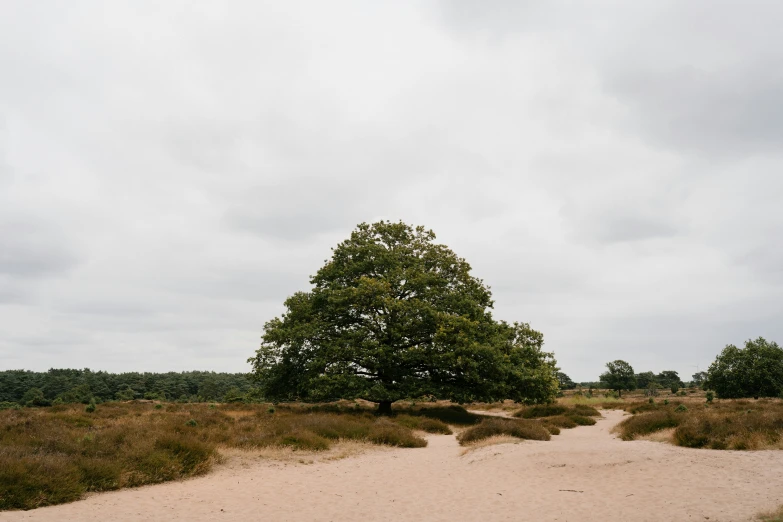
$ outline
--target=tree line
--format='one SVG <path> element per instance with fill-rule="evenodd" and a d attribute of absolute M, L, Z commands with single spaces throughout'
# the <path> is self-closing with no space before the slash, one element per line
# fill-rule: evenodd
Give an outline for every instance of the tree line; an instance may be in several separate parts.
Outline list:
<path fill-rule="evenodd" d="M 247 373 L 220 373 L 203 371 L 155 373 L 143 372 L 111 373 L 86 369 L 51 369 L 46 372 L 36 372 L 24 370 L 14 370 L 0 371 L 0 403 L 13 403 L 32 406 L 44 406 L 56 403 L 88 403 L 92 400 L 99 402 L 116 400 L 152 399 L 172 401 L 202 402 L 209 401 L 230 402 L 250 398 L 255 388 Z"/>
<path fill-rule="evenodd" d="M 706 371 L 693 374 L 692 379 L 688 385 L 714 391 L 719 398 L 738 398 L 783 397 L 783 349 L 775 342 L 760 337 L 754 340 L 748 340 L 742 348 L 728 344 Z M 668 388 L 673 394 L 685 386 L 676 371 L 668 370 L 655 374 L 651 372 L 635 373 L 632 365 L 622 359 L 606 363 L 607 371 L 601 374 L 598 383 L 582 383 L 594 387 L 608 388 L 619 392 L 640 389 L 649 390 L 654 394 L 657 389 Z M 578 386 L 563 373 L 558 376 L 562 389 L 565 382 L 570 389 Z"/>

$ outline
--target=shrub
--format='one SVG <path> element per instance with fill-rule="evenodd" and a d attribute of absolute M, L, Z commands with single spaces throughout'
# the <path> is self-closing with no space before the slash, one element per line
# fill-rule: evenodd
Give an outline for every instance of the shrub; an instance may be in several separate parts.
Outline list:
<path fill-rule="evenodd" d="M 555 403 L 550 404 L 536 405 L 525 408 L 515 413 L 514 416 L 524 418 L 534 418 L 547 417 L 564 414 L 570 409 L 566 406 Z"/>
<path fill-rule="evenodd" d="M 198 422 L 194 419 L 189 419 L 185 424 L 190 427 L 196 427 L 198 424 Z"/>
<path fill-rule="evenodd" d="M 646 435 L 663 429 L 677 427 L 681 420 L 670 411 L 666 410 L 659 410 L 661 411 L 648 412 L 642 415 L 635 415 L 624 420 L 618 425 L 618 429 L 623 440 L 632 440 L 638 435 Z"/>
<path fill-rule="evenodd" d="M 89 403 L 86 407 L 85 410 L 87 413 L 91 413 L 95 412 L 96 408 L 96 404 L 94 399 L 91 399 Z"/>
<path fill-rule="evenodd" d="M 319 451 L 328 449 L 330 446 L 329 442 L 323 437 L 309 431 L 303 430 L 282 436 L 280 439 L 280 445 L 289 446 L 297 450 L 304 450 Z"/>
<path fill-rule="evenodd" d="M 584 426 L 588 426 L 596 424 L 596 420 L 591 417 L 580 415 L 574 414 L 567 417 L 573 420 L 577 425 Z"/>
<path fill-rule="evenodd" d="M 427 444 L 426 440 L 413 434 L 410 430 L 405 428 L 386 419 L 379 419 L 371 429 L 369 434 L 368 439 L 374 443 L 394 446 L 412 448 L 425 447 Z"/>
<path fill-rule="evenodd" d="M 477 425 L 466 430 L 460 434 L 457 438 L 462 445 L 498 435 L 507 435 L 523 439 L 546 441 L 551 439 L 550 432 L 546 429 L 542 423 L 536 421 L 496 418 L 486 418 Z"/>
<path fill-rule="evenodd" d="M 431 433 L 435 433 L 449 435 L 453 433 L 448 425 L 437 419 L 407 415 L 399 415 L 394 418 L 395 422 L 412 429 L 416 429 Z"/>
<path fill-rule="evenodd" d="M 654 400 L 653 397 L 651 397 L 648 399 L 648 403 L 650 404 L 654 404 Z"/>
<path fill-rule="evenodd" d="M 574 428 L 578 426 L 577 422 L 570 417 L 572 416 L 560 415 L 555 415 L 557 416 L 547 417 L 540 420 L 545 425 L 550 426 L 554 426 L 558 428 L 569 429 Z"/>
<path fill-rule="evenodd" d="M 683 404 L 679 404 L 675 409 L 676 412 L 684 412 L 688 411 L 688 408 Z"/>
<path fill-rule="evenodd" d="M 444 407 L 422 407 L 418 409 L 412 409 L 405 412 L 411 415 L 419 415 L 439 420 L 447 424 L 454 425 L 474 425 L 481 421 L 482 416 L 468 412 L 464 407 L 455 405 Z"/>
<path fill-rule="evenodd" d="M 706 394 L 706 402 L 708 403 L 712 403 L 714 398 L 714 392 L 710 391 L 707 391 Z"/>

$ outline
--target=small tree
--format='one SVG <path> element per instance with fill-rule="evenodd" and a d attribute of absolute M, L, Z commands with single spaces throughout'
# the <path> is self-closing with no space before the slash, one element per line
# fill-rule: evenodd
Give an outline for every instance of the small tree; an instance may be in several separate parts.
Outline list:
<path fill-rule="evenodd" d="M 634 371 L 631 365 L 625 361 L 621 360 L 617 360 L 605 364 L 608 371 L 600 375 L 600 380 L 606 387 L 617 391 L 620 397 L 622 390 L 634 390 L 636 387 L 636 381 Z"/>
<path fill-rule="evenodd" d="M 562 372 L 557 372 L 557 377 L 560 389 L 563 390 L 568 390 L 576 388 L 576 385 L 568 375 Z"/>
<path fill-rule="evenodd" d="M 650 371 L 640 373 L 635 375 L 636 381 L 636 386 L 641 389 L 647 389 L 651 383 L 658 383 L 657 379 L 654 373 Z"/>
<path fill-rule="evenodd" d="M 671 388 L 676 387 L 679 389 L 683 384 L 679 377 L 678 372 L 671 370 L 666 370 L 659 373 L 656 377 L 656 381 L 664 388 Z"/>
<path fill-rule="evenodd" d="M 542 351 L 543 335 L 523 323 L 496 322 L 491 315 L 492 300 L 488 287 L 470 274 L 470 265 L 444 245 L 436 244 L 434 232 L 401 223 L 360 224 L 350 237 L 334 249 L 332 257 L 311 279 L 312 291 L 296 293 L 285 301 L 286 313 L 265 324 L 262 346 L 250 361 L 264 397 L 269 400 L 299 400 L 314 401 L 359 398 L 378 403 L 380 413 L 390 413 L 393 401 L 429 395 L 459 401 L 512 399 L 523 402 L 546 402 L 553 399 L 557 391 L 556 365 L 552 355 Z"/>
<path fill-rule="evenodd" d="M 715 391 L 719 398 L 766 397 L 777 397 L 783 394 L 783 349 L 774 342 L 769 342 L 759 336 L 758 340 L 746 340 L 744 349 L 729 344 L 716 359 L 708 369 L 704 387 Z"/>
<path fill-rule="evenodd" d="M 707 373 L 702 371 L 696 373 L 692 375 L 692 382 L 691 384 L 696 387 L 701 387 L 705 381 L 707 377 Z"/>

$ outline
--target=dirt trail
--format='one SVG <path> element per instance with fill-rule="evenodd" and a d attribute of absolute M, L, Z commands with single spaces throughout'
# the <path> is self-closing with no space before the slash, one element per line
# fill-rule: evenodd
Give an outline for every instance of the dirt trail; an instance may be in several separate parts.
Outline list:
<path fill-rule="evenodd" d="M 247 467 L 236 464 L 222 467 L 204 478 L 96 495 L 80 502 L 25 512 L 0 512 L 0 520 L 66 521 L 211 520 L 319 521 L 400 520 L 464 521 L 484 520 L 604 522 L 685 521 L 735 522 L 748 520 L 756 513 L 783 504 L 783 451 L 748 452 L 693 450 L 648 441 L 622 442 L 610 434 L 610 428 L 622 419 L 623 412 L 606 410 L 596 426 L 566 430 L 548 442 L 527 441 L 479 448 L 464 455 L 453 436 L 428 436 L 429 447 L 372 452 L 338 461 L 303 465 L 259 461 Z"/>

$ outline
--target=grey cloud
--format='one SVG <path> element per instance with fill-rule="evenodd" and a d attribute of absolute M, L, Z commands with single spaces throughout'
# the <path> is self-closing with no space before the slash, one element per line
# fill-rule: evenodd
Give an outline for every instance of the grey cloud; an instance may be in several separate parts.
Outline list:
<path fill-rule="evenodd" d="M 5 221 L 0 224 L 0 274 L 23 278 L 32 278 L 62 274 L 76 265 L 77 258 L 61 237 L 54 231 L 42 225 L 27 221 L 23 222 Z"/>
<path fill-rule="evenodd" d="M 659 141 L 670 147 L 718 157 L 761 153 L 779 153 L 783 135 L 783 70 L 781 61 L 754 68 L 742 67 L 710 73 L 694 67 L 685 67 L 662 71 L 640 70 L 617 71 L 607 82 L 607 88 L 633 107 L 638 124 Z"/>
<path fill-rule="evenodd" d="M 527 321 L 542 329 L 563 368 L 578 380 L 595 379 L 604 361 L 625 356 L 642 370 L 708 363 L 723 344 L 762 334 L 781 343 L 780 308 L 780 252 L 774 239 L 781 235 L 781 143 L 779 6 L 773 2 L 639 1 L 603 0 L 589 5 L 562 1 L 511 1 L 372 4 L 357 2 L 350 7 L 314 2 L 208 4 L 183 6 L 150 2 L 32 2 L 9 0 L 0 23 L 0 233 L 0 352 L 15 367 L 84 366 L 112 370 L 224 369 L 244 372 L 265 321 L 281 313 L 284 297 L 309 286 L 308 279 L 358 222 L 383 218 L 425 225 L 468 261 L 494 290 L 496 317 Z"/>
<path fill-rule="evenodd" d="M 588 226 L 593 227 L 591 235 L 601 242 L 612 243 L 647 240 L 647 239 L 671 237 L 677 234 L 677 229 L 670 224 L 659 218 L 628 214 L 626 215 L 598 215 L 596 220 Z"/>
<path fill-rule="evenodd" d="M 317 234 L 341 228 L 352 227 L 355 223 L 363 221 L 364 214 L 363 207 L 367 202 L 361 195 L 361 189 L 355 185 L 345 183 L 335 186 L 336 182 L 325 179 L 306 179 L 290 180 L 282 184 L 252 188 L 242 197 L 240 202 L 226 212 L 224 220 L 229 227 L 261 236 L 286 241 L 298 241 L 305 240 Z"/>

